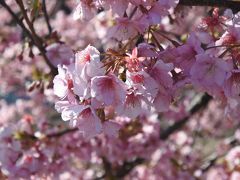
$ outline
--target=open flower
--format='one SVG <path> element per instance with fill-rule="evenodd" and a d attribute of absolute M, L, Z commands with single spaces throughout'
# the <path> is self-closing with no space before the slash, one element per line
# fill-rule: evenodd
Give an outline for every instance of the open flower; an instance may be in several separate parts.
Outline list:
<path fill-rule="evenodd" d="M 171 63 L 165 63 L 161 60 L 158 60 L 149 73 L 154 80 L 159 84 L 158 91 L 157 95 L 156 96 L 153 101 L 153 104 L 156 110 L 159 112 L 167 111 L 171 102 L 172 98 L 173 84 L 173 80 L 170 74 L 169 75 L 170 72 L 173 68 L 173 64 Z"/>
<path fill-rule="evenodd" d="M 224 86 L 224 91 L 226 96 L 229 97 L 235 98 L 239 98 L 240 92 L 240 70 L 232 70 L 231 72 L 231 76 L 225 81 Z"/>
<path fill-rule="evenodd" d="M 64 44 L 55 43 L 48 46 L 47 45 L 46 52 L 47 50 L 46 54 L 51 64 L 53 64 L 56 68 L 59 64 L 64 65 L 69 65 L 73 60 L 74 56 L 73 52 L 70 47 Z"/>
<path fill-rule="evenodd" d="M 176 49 L 176 53 L 178 54 L 175 60 L 175 64 L 185 73 L 183 74 L 189 75 L 190 70 L 192 66 L 196 60 L 196 55 L 199 54 L 203 53 L 204 51 L 201 47 L 201 43 L 200 41 L 194 33 L 192 33 L 185 44 L 181 46 L 180 46 Z"/>
<path fill-rule="evenodd" d="M 100 102 L 106 106 L 112 105 L 114 106 L 118 105 L 123 104 L 126 94 L 126 87 L 124 83 L 120 80 L 113 74 L 109 74 L 111 75 L 102 76 L 98 76 L 93 78 L 91 82 L 91 96 L 95 98 Z"/>
<path fill-rule="evenodd" d="M 145 58 L 143 57 L 138 57 L 138 50 L 136 46 L 132 51 L 132 54 L 126 54 L 129 56 L 125 58 L 127 69 L 131 72 L 136 72 L 140 70 L 141 66 L 141 62 L 144 61 Z"/>
<path fill-rule="evenodd" d="M 101 61 L 100 60 L 100 54 L 98 50 L 94 47 L 89 45 L 85 49 L 81 51 L 76 53 L 75 58 L 75 75 L 81 78 L 85 81 L 89 81 L 92 77 L 102 75 L 104 74 L 104 70 L 102 67 L 103 65 Z"/>
<path fill-rule="evenodd" d="M 140 27 L 142 25 L 138 22 L 133 20 L 128 19 L 130 18 L 117 18 L 116 20 L 116 24 L 112 27 L 110 28 L 108 33 L 108 37 L 113 37 L 120 41 L 126 40 L 135 36 L 140 32 L 140 33 L 144 31 L 144 28 Z"/>
<path fill-rule="evenodd" d="M 161 60 L 158 60 L 149 73 L 152 78 L 160 85 L 167 89 L 172 88 L 173 82 L 172 78 L 169 73 L 173 68 L 173 64 L 171 63 L 165 63 Z"/>
<path fill-rule="evenodd" d="M 128 92 L 126 95 L 126 100 L 125 98 L 124 104 L 117 109 L 118 114 L 126 116 L 130 118 L 135 118 L 139 115 L 143 113 L 144 113 L 144 107 L 145 109 L 147 108 L 143 106 L 145 105 L 145 101 L 147 101 L 147 99 L 140 93 L 132 92 Z"/>
<path fill-rule="evenodd" d="M 58 68 L 58 75 L 56 75 L 53 81 L 54 87 L 53 85 L 54 94 L 61 98 L 65 98 L 73 87 L 72 81 L 70 77 L 70 75 L 67 71 L 67 69 L 64 65 L 63 67 L 59 65 Z"/>
<path fill-rule="evenodd" d="M 206 54 L 201 54 L 196 56 L 196 62 L 192 67 L 190 72 L 192 81 L 193 85 L 194 84 L 198 87 L 207 91 L 214 94 L 220 91 L 223 84 L 226 79 L 230 73 L 232 66 L 228 63 L 222 59 L 218 58 L 212 57 Z"/>
<path fill-rule="evenodd" d="M 97 11 L 97 10 L 93 1 L 85 0 L 81 0 L 75 9 L 73 13 L 73 18 L 74 20 L 78 20 L 79 19 L 83 21 L 87 21 L 93 18 Z"/>
<path fill-rule="evenodd" d="M 88 107 L 82 111 L 79 115 L 76 122 L 76 125 L 80 131 L 82 131 L 85 138 L 89 139 L 93 137 L 102 132 L 102 126 L 101 121 L 95 113 L 90 107 Z"/>
<path fill-rule="evenodd" d="M 90 96 L 90 86 L 91 78 L 98 76 L 104 75 L 104 71 L 102 62 L 100 60 L 100 54 L 98 50 L 94 47 L 89 45 L 87 48 L 75 54 L 75 69 L 73 75 L 74 73 L 74 80 L 73 82 L 74 86 L 73 90 L 75 94 L 77 94 L 80 98 L 89 98 Z"/>

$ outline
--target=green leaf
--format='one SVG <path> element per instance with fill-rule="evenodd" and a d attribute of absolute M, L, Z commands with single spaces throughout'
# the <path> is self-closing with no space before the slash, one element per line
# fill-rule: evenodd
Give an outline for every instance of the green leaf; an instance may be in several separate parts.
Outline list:
<path fill-rule="evenodd" d="M 32 0 L 32 9 L 31 7 L 32 10 L 31 11 L 32 19 L 36 18 L 38 16 L 41 9 L 41 4 L 39 0 Z"/>

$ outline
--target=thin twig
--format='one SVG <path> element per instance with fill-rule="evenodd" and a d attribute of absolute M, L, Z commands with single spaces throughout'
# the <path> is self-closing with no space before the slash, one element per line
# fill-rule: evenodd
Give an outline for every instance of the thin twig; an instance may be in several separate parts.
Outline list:
<path fill-rule="evenodd" d="M 210 155 L 200 168 L 202 172 L 206 172 L 208 170 L 213 166 L 215 165 L 215 164 L 218 160 L 226 155 L 226 153 L 218 155 L 217 155 L 215 151 L 214 153 Z M 225 144 L 232 146 L 230 147 L 234 147 L 237 143 L 238 141 L 235 136 L 231 136 L 233 137 L 230 137 L 226 139 L 227 143 Z"/>
<path fill-rule="evenodd" d="M 153 31 L 152 29 L 152 33 L 155 32 L 161 36 L 169 41 L 176 47 L 180 46 L 180 44 L 176 41 L 173 40 L 162 33 L 158 31 Z"/>
<path fill-rule="evenodd" d="M 52 72 L 53 75 L 55 75 L 57 74 L 57 70 L 50 62 L 45 53 L 45 48 L 43 46 L 41 41 L 39 41 L 39 38 L 32 33 L 32 32 L 28 30 L 24 24 L 19 18 L 6 3 L 4 0 L 0 0 L 0 4 L 4 7 L 13 18 L 16 22 L 22 29 L 25 34 L 29 37 L 33 44 L 35 44 L 38 48 L 42 55 L 46 63 L 50 68 Z M 33 26 L 30 27 L 33 28 Z M 31 23 L 30 20 L 29 22 Z M 24 11 L 25 13 L 25 10 Z"/>
<path fill-rule="evenodd" d="M 29 32 L 29 29 L 27 35 L 30 37 L 33 42 L 37 47 L 41 53 L 42 56 L 46 63 L 50 68 L 53 76 L 57 74 L 57 68 L 52 65 L 49 60 L 47 56 L 46 55 L 46 51 L 43 45 L 43 43 L 42 39 L 37 36 L 39 35 L 37 35 L 32 22 L 30 20 L 27 14 L 22 0 L 16 0 L 16 1 L 20 8 L 24 18 L 30 30 Z M 1 1 L 1 4 L 4 4 L 4 6 L 14 18 L 18 24 L 19 23 L 21 22 L 20 26 L 25 30 L 27 29 L 23 23 L 19 20 L 18 19 L 18 18 L 8 5 L 3 1 Z M 3 2 L 5 3 L 2 3 Z"/>
<path fill-rule="evenodd" d="M 50 134 L 46 135 L 46 137 L 51 138 L 60 137 L 66 134 L 74 132 L 78 130 L 78 128 L 75 128 L 71 129 L 66 129 L 62 131 Z"/>
<path fill-rule="evenodd" d="M 223 44 L 224 45 L 211 46 L 204 49 L 206 50 L 214 48 L 225 47 L 233 48 L 238 47 L 240 47 L 240 44 L 227 45 Z"/>
<path fill-rule="evenodd" d="M 13 18 L 16 22 L 22 29 L 26 35 L 30 38 L 33 43 L 34 41 L 34 39 L 31 33 L 25 26 L 23 23 L 18 17 L 12 10 L 5 2 L 6 1 L 0 0 L 0 4 L 4 7 Z"/>
<path fill-rule="evenodd" d="M 46 6 L 46 1 L 44 0 L 42 0 L 42 8 L 44 15 L 47 26 L 48 27 L 49 35 L 51 35 L 52 31 L 52 27 L 51 27 L 48 14 Z"/>
<path fill-rule="evenodd" d="M 42 45 L 42 41 L 38 36 L 35 31 L 33 24 L 30 20 L 28 16 L 22 0 L 16 0 L 16 1 L 20 8 L 24 18 L 33 36 L 35 43 L 40 44 L 38 45 L 39 47 L 41 43 Z"/>
<path fill-rule="evenodd" d="M 132 12 L 130 13 L 129 18 L 130 19 L 133 17 L 136 12 L 138 8 L 138 6 L 135 6 Z"/>
<path fill-rule="evenodd" d="M 164 49 L 158 41 L 154 34 L 155 33 L 150 31 L 152 36 L 153 41 L 155 42 L 160 51 L 164 51 Z"/>

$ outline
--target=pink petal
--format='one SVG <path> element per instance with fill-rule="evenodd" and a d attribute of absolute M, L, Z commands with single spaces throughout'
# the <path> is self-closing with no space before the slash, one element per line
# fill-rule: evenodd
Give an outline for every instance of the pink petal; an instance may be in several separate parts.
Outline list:
<path fill-rule="evenodd" d="M 112 121 L 105 121 L 103 124 L 103 131 L 107 136 L 112 137 L 116 137 L 118 136 L 118 132 L 121 127 L 122 126 L 117 123 Z"/>

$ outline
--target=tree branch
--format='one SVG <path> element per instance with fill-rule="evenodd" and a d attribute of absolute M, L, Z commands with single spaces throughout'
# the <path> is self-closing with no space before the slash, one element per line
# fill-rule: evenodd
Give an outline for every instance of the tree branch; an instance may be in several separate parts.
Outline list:
<path fill-rule="evenodd" d="M 78 130 L 78 128 L 75 128 L 71 129 L 66 129 L 62 131 L 50 134 L 46 135 L 46 137 L 51 138 L 59 137 L 66 134 L 74 132 Z"/>
<path fill-rule="evenodd" d="M 32 36 L 34 40 L 35 41 L 33 41 L 36 46 L 37 46 L 43 57 L 46 63 L 50 68 L 53 75 L 56 75 L 58 73 L 56 68 L 51 64 L 47 56 L 46 55 L 46 51 L 43 45 L 43 41 L 42 40 L 37 34 L 34 28 L 34 26 L 32 22 L 30 20 L 25 9 L 24 4 L 22 0 L 16 0 L 16 1 L 19 6 L 25 20 L 31 32 Z"/>
<path fill-rule="evenodd" d="M 229 8 L 233 10 L 238 11 L 240 10 L 240 1 L 228 0 L 180 0 L 179 3 L 179 5 L 188 6 L 207 6 L 218 7 L 222 7 Z"/>
<path fill-rule="evenodd" d="M 201 99 L 199 100 L 198 100 L 190 107 L 188 116 L 177 122 L 171 126 L 169 127 L 161 133 L 160 134 L 160 138 L 161 140 L 165 140 L 173 133 L 177 130 L 183 127 L 190 118 L 190 117 L 204 108 L 206 108 L 209 102 L 212 98 L 212 97 L 207 94 L 205 94 L 199 98 Z M 121 178 L 128 174 L 134 167 L 145 162 L 145 160 L 140 158 L 138 158 L 134 161 L 130 162 L 126 162 L 120 167 L 116 173 L 117 177 L 121 177 Z M 213 163 L 215 162 L 215 159 L 212 159 Z M 130 163 L 130 167 L 129 165 Z"/>
<path fill-rule="evenodd" d="M 48 14 L 46 6 L 46 0 L 42 0 L 42 8 L 44 15 L 47 26 L 48 27 L 49 35 L 51 35 L 52 31 L 52 27 L 51 27 Z"/>
<path fill-rule="evenodd" d="M 31 32 L 34 39 L 35 44 L 39 47 L 42 43 L 42 40 L 37 36 L 39 35 L 37 35 L 32 22 L 30 20 L 28 16 L 22 0 L 16 0 L 17 4 L 18 4 L 24 18 Z"/>
<path fill-rule="evenodd" d="M 211 167 L 215 165 L 215 164 L 218 160 L 219 159 L 225 156 L 226 154 L 227 153 L 220 155 L 216 155 L 218 154 L 214 153 L 212 154 L 211 154 L 200 168 L 202 172 L 204 172 L 208 171 Z M 228 140 L 227 145 L 231 145 L 229 146 L 234 147 L 237 143 L 238 142 L 236 138 L 234 136 L 227 139 Z"/>
<path fill-rule="evenodd" d="M 161 140 L 165 140 L 174 132 L 179 129 L 183 127 L 190 118 L 193 115 L 200 110 L 206 107 L 209 102 L 212 98 L 212 97 L 207 94 L 204 94 L 199 101 L 198 101 L 190 108 L 189 113 L 186 117 L 179 121 L 175 123 L 171 126 L 167 128 L 167 129 L 160 133 L 160 138 Z"/>
<path fill-rule="evenodd" d="M 47 56 L 46 57 L 46 52 L 44 47 L 43 44 L 42 39 L 38 37 L 33 26 L 33 25 L 29 19 L 25 10 L 24 5 L 22 1 L 23 0 L 16 0 L 16 1 L 20 8 L 22 13 L 23 13 L 23 16 L 26 21 L 28 26 L 29 26 L 29 29 L 27 29 L 23 22 L 19 19 L 19 18 L 12 10 L 7 4 L 4 0 L 0 0 L 0 6 L 1 4 L 3 8 L 4 7 L 13 18 L 16 22 L 23 30 L 30 39 L 34 45 L 38 48 L 40 52 L 43 57 L 43 58 L 46 63 L 50 68 L 53 76 L 55 76 L 58 72 L 57 73 L 57 68 L 52 65 L 49 60 Z"/>
<path fill-rule="evenodd" d="M 32 42 L 34 42 L 34 38 L 32 36 L 31 32 L 27 29 L 23 23 L 18 17 L 12 10 L 5 2 L 4 0 L 0 0 L 0 4 L 4 7 L 13 18 L 16 22 L 22 29 L 25 34 L 30 38 Z"/>

